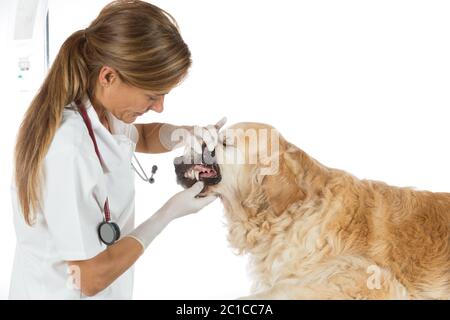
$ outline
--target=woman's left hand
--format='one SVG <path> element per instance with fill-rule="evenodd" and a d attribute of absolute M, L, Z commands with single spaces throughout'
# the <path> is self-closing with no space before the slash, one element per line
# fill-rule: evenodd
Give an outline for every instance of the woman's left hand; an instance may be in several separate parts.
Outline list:
<path fill-rule="evenodd" d="M 158 137 L 161 145 L 167 152 L 181 147 L 185 147 L 185 155 L 193 149 L 196 153 L 202 154 L 202 145 L 204 141 L 209 151 L 213 151 L 218 141 L 218 131 L 222 128 L 226 121 L 226 116 L 214 125 L 207 125 L 206 127 L 196 126 L 177 126 L 167 123 L 159 124 L 158 131 L 159 135 Z"/>
<path fill-rule="evenodd" d="M 192 126 L 187 129 L 191 137 L 187 142 L 185 146 L 188 150 L 193 149 L 196 153 L 201 154 L 203 153 L 202 146 L 203 142 L 205 143 L 207 148 L 210 152 L 214 150 L 218 142 L 219 132 L 226 122 L 227 120 L 225 116 L 214 125 L 208 125 L 204 127 L 198 126 Z"/>

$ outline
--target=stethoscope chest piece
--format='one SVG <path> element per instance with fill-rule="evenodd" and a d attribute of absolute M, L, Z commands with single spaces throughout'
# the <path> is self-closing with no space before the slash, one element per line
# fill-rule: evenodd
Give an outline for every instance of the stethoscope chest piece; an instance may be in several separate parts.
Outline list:
<path fill-rule="evenodd" d="M 103 243 L 107 245 L 111 245 L 115 243 L 120 237 L 120 229 L 118 225 L 116 223 L 103 221 L 103 222 L 99 224 L 98 229 L 98 234 L 100 239 Z"/>

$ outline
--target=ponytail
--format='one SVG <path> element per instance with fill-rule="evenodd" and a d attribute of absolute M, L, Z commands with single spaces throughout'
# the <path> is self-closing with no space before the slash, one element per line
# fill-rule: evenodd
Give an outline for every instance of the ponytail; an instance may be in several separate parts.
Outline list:
<path fill-rule="evenodd" d="M 19 203 L 26 222 L 31 226 L 34 222 L 35 217 L 33 214 L 42 209 L 40 202 L 42 195 L 41 185 L 42 179 L 42 165 L 55 133 L 61 122 L 64 107 L 75 100 L 83 100 L 88 93 L 88 72 L 83 54 L 86 46 L 85 30 L 81 30 L 72 34 L 63 44 L 43 84 L 29 106 L 19 129 L 14 155 L 15 169 L 15 182 L 17 189 Z"/>

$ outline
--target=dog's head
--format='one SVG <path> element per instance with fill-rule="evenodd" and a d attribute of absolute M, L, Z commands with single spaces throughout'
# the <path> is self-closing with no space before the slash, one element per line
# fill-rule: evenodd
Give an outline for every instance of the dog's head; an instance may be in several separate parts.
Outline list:
<path fill-rule="evenodd" d="M 239 203 L 255 214 L 264 209 L 270 209 L 274 214 L 280 215 L 290 204 L 305 197 L 297 182 L 295 170 L 296 160 L 289 154 L 297 149 L 283 138 L 276 129 L 269 125 L 258 123 L 245 122 L 236 124 L 220 132 L 219 137 L 219 142 L 214 151 L 209 152 L 204 144 L 203 149 L 203 154 L 199 155 L 194 153 L 176 158 L 174 162 L 178 183 L 186 188 L 191 186 L 198 180 L 204 181 L 205 186 L 199 196 L 214 194 L 219 196 L 225 204 L 230 206 L 234 203 Z"/>
<path fill-rule="evenodd" d="M 205 186 L 201 193 L 202 195 L 206 191 L 207 187 L 218 184 L 222 179 L 220 167 L 215 156 L 216 150 L 217 148 L 210 152 L 206 147 L 206 144 L 202 144 L 202 154 L 198 154 L 194 152 L 175 158 L 174 162 L 176 177 L 177 175 L 177 182 L 187 189 L 198 181 L 204 181 Z"/>

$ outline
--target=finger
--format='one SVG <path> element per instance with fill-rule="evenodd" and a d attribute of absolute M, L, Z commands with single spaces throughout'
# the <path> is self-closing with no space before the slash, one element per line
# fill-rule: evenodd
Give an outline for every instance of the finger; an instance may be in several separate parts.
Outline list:
<path fill-rule="evenodd" d="M 208 144 L 206 140 L 208 139 L 208 131 L 203 127 L 198 127 L 198 125 L 196 129 L 194 132 L 193 136 L 195 139 L 194 148 L 193 148 L 196 153 L 201 154 L 203 153 L 203 143 L 205 142 L 207 146 Z"/>
<path fill-rule="evenodd" d="M 204 182 L 202 181 L 198 181 L 188 189 L 192 192 L 192 195 L 195 196 L 197 195 L 203 190 L 204 186 Z"/>
<path fill-rule="evenodd" d="M 206 143 L 208 151 L 211 152 L 215 149 L 216 143 L 212 142 L 214 141 L 208 141 L 210 142 Z"/>
<path fill-rule="evenodd" d="M 198 154 L 202 154 L 203 152 L 202 148 L 202 144 L 201 140 L 200 140 L 196 137 L 194 137 L 193 142 L 193 146 L 192 146 L 194 151 Z"/>
<path fill-rule="evenodd" d="M 193 149 L 195 153 L 200 154 L 202 154 L 202 143 L 201 138 L 203 130 L 203 128 L 199 126 L 195 125 L 197 126 L 193 126 L 191 133 L 190 131 L 191 145 L 191 149 Z"/>
<path fill-rule="evenodd" d="M 205 143 L 208 149 L 208 151 L 212 152 L 215 148 L 217 144 L 218 138 L 217 129 L 213 126 L 208 126 L 205 131 L 204 138 Z"/>
<path fill-rule="evenodd" d="M 222 119 L 218 121 L 215 125 L 216 129 L 218 129 L 218 130 L 223 127 L 224 124 L 226 123 L 227 119 L 228 118 L 224 117 Z"/>
<path fill-rule="evenodd" d="M 190 156 L 191 154 L 191 148 L 190 144 L 186 144 L 184 148 L 183 156 L 186 157 Z"/>

